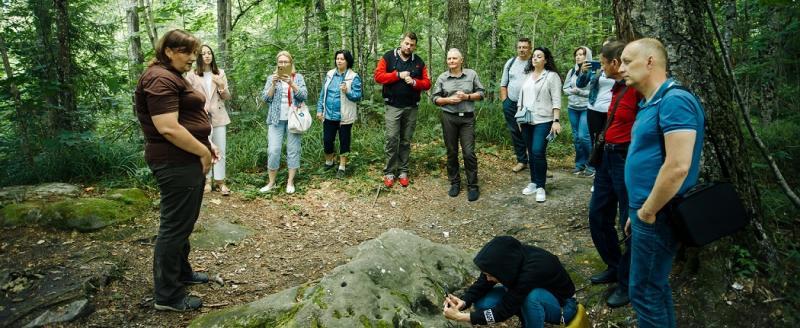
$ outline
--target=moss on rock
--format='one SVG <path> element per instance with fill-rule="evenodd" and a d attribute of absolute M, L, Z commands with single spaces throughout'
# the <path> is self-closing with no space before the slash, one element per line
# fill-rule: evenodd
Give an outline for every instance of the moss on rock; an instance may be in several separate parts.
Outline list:
<path fill-rule="evenodd" d="M 36 203 L 28 202 L 20 203 L 10 204 L 2 208 L 0 212 L 0 224 L 7 227 L 24 226 L 35 224 L 37 224 L 41 218 L 41 205 Z"/>
<path fill-rule="evenodd" d="M 54 203 L 46 206 L 43 211 L 43 223 L 59 229 L 69 230 L 73 229 L 82 232 L 88 232 L 95 231 L 116 223 L 129 220 L 133 217 L 135 213 L 131 207 L 109 199 L 93 198 L 82 198 L 80 199 L 70 199 Z"/>
<path fill-rule="evenodd" d="M 138 207 L 146 207 L 150 202 L 150 200 L 145 193 L 141 189 L 135 188 L 128 188 L 124 189 L 113 189 L 106 193 L 104 197 L 113 200 Z"/>

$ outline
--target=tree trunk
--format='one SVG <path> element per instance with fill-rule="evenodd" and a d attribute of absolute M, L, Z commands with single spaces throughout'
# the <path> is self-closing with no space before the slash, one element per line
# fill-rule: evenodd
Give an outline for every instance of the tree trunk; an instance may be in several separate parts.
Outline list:
<path fill-rule="evenodd" d="M 737 12 L 736 1 L 729 1 L 723 3 L 723 13 L 725 18 L 724 22 L 723 43 L 722 41 L 723 46 L 727 48 L 727 53 L 732 54 L 732 42 L 735 31 L 736 26 Z M 731 60 L 734 64 L 736 61 L 734 56 L 732 56 Z"/>
<path fill-rule="evenodd" d="M 20 92 L 15 82 L 14 73 L 9 60 L 7 48 L 2 34 L 0 34 L 0 55 L 7 80 L 9 81 L 9 88 L 13 100 L 16 126 L 17 134 L 20 139 L 20 149 L 23 155 L 23 159 L 27 164 L 32 165 L 33 161 L 32 153 L 29 138 L 29 127 L 28 123 L 32 115 L 26 111 L 21 99 Z"/>
<path fill-rule="evenodd" d="M 148 37 L 151 43 L 153 49 L 155 49 L 158 36 L 157 28 L 155 24 L 152 12 L 152 0 L 139 0 L 139 6 L 144 8 L 145 20 L 145 24 L 147 32 Z"/>
<path fill-rule="evenodd" d="M 57 95 L 52 90 L 58 89 L 53 87 L 57 78 L 54 68 L 56 59 L 52 51 L 43 51 L 34 55 L 36 63 L 33 69 L 33 73 L 36 77 L 40 95 L 40 99 L 44 101 L 45 106 L 36 106 L 39 108 L 55 108 L 58 106 Z M 53 23 L 52 14 L 52 2 L 45 0 L 34 0 L 29 3 L 33 16 L 37 39 L 36 43 L 39 49 L 55 49 L 53 42 L 52 27 Z M 41 136 L 51 135 L 54 130 L 47 126 L 43 126 L 40 132 Z M 32 113 L 34 118 L 39 115 L 36 113 Z"/>
<path fill-rule="evenodd" d="M 226 71 L 230 68 L 230 64 L 228 60 L 229 46 L 228 39 L 231 29 L 231 21 L 232 17 L 231 12 L 231 2 L 228 0 L 217 0 L 217 31 L 218 47 L 215 52 L 217 63 Z"/>
<path fill-rule="evenodd" d="M 447 0 L 447 25 L 448 23 L 445 51 L 447 51 L 452 48 L 458 48 L 461 52 L 465 61 L 464 65 L 466 66 L 466 59 L 468 58 L 469 38 L 469 20 L 470 8 L 468 0 Z"/>
<path fill-rule="evenodd" d="M 75 88 L 73 78 L 73 69 L 71 47 L 71 26 L 69 16 L 69 5 L 68 0 L 54 0 L 56 16 L 60 18 L 56 20 L 58 47 L 57 75 L 59 86 L 59 104 L 57 114 L 53 116 L 53 126 L 69 131 L 78 131 L 81 129 L 80 124 L 80 118 L 77 111 L 75 92 Z"/>
<path fill-rule="evenodd" d="M 138 0 L 130 0 L 126 12 L 128 29 L 129 49 L 129 81 L 135 81 L 141 73 L 144 60 L 141 43 L 141 39 L 139 35 L 140 28 L 138 12 L 137 13 L 138 4 Z"/>
<path fill-rule="evenodd" d="M 777 103 L 775 80 L 787 81 L 781 77 L 782 71 L 782 64 L 779 58 L 787 58 L 781 54 L 781 49 L 784 42 L 782 39 L 782 32 L 785 27 L 784 21 L 781 13 L 779 9 L 772 8 L 767 11 L 769 32 L 772 36 L 768 42 L 766 52 L 763 58 L 770 58 L 761 75 L 761 105 L 760 109 L 762 124 L 768 125 L 773 121 L 774 111 L 778 108 Z"/>
<path fill-rule="evenodd" d="M 330 41 L 328 31 L 328 20 L 324 0 L 317 0 L 315 9 L 318 19 L 319 28 L 322 35 L 322 46 L 326 53 L 330 53 Z"/>
<path fill-rule="evenodd" d="M 433 72 L 433 62 L 432 58 L 433 54 L 433 41 L 432 43 L 433 35 L 433 26 L 432 28 L 434 18 L 433 15 L 433 0 L 427 0 L 427 32 L 427 45 L 428 51 L 426 64 L 427 64 L 429 72 Z"/>
<path fill-rule="evenodd" d="M 614 9 L 618 36 L 622 39 L 629 40 L 644 36 L 657 38 L 665 45 L 669 58 L 669 73 L 699 97 L 706 111 L 706 142 L 704 146 L 703 173 L 705 179 L 719 179 L 723 177 L 735 185 L 748 211 L 751 215 L 754 232 L 744 243 L 754 246 L 758 245 L 756 252 L 763 258 L 772 258 L 774 254 L 762 229 L 762 213 L 760 207 L 760 196 L 749 161 L 744 159 L 750 158 L 745 145 L 732 93 L 733 87 L 731 80 L 723 71 L 722 60 L 714 46 L 715 43 L 706 29 L 705 3 L 701 1 L 685 0 L 657 0 L 653 1 L 637 0 L 614 0 Z"/>
<path fill-rule="evenodd" d="M 490 56 L 491 60 L 489 60 L 489 78 L 487 82 L 492 82 L 497 81 L 497 73 L 503 68 L 499 65 L 503 62 L 497 59 L 501 58 L 498 46 L 499 42 L 499 20 L 498 18 L 500 10 L 500 0 L 492 0 L 490 4 L 490 10 L 492 13 L 492 22 L 490 40 Z M 495 95 L 493 87 L 486 90 L 486 95 L 489 100 L 493 100 Z"/>

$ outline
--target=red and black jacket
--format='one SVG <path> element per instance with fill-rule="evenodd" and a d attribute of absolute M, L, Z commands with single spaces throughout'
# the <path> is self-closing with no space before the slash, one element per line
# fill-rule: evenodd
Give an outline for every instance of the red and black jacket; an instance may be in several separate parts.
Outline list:
<path fill-rule="evenodd" d="M 425 64 L 419 56 L 412 54 L 411 58 L 405 61 L 400 57 L 398 48 L 385 53 L 378 63 L 374 73 L 374 78 L 376 82 L 383 85 L 383 90 L 382 92 L 385 104 L 396 107 L 416 107 L 420 99 L 420 92 L 430 88 L 431 84 Z M 416 82 L 412 85 L 405 83 L 397 74 L 402 71 L 409 71 L 411 76 Z"/>

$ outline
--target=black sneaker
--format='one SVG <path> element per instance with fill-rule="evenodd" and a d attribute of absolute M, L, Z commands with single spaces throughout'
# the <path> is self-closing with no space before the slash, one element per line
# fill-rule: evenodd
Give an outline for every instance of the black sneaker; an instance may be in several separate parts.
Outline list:
<path fill-rule="evenodd" d="M 612 270 L 607 269 L 605 271 L 595 274 L 590 277 L 591 284 L 602 284 L 616 282 L 617 280 L 617 272 Z"/>
<path fill-rule="evenodd" d="M 458 184 L 452 184 L 449 190 L 448 195 L 451 197 L 457 197 L 460 192 L 460 185 Z"/>
<path fill-rule="evenodd" d="M 324 163 L 324 168 L 325 170 L 329 170 L 335 167 L 335 163 L 331 163 L 331 164 Z"/>
<path fill-rule="evenodd" d="M 346 173 L 345 169 L 338 168 L 336 175 L 336 178 L 340 179 L 344 178 Z"/>
<path fill-rule="evenodd" d="M 614 290 L 607 300 L 607 305 L 612 308 L 616 308 L 624 306 L 630 303 L 628 294 L 628 290 L 622 288 L 618 285 Z"/>
<path fill-rule="evenodd" d="M 167 304 L 163 305 L 156 303 L 154 305 L 154 309 L 162 311 L 168 311 L 183 312 L 195 310 L 199 309 L 202 305 L 202 301 L 199 297 L 187 295 L 182 299 L 172 304 Z"/>
<path fill-rule="evenodd" d="M 208 274 L 201 272 L 192 272 L 192 274 L 189 278 L 185 279 L 184 279 L 180 282 L 187 285 L 200 284 L 204 284 L 209 282 L 209 278 Z"/>
<path fill-rule="evenodd" d="M 471 201 L 476 201 L 479 197 L 480 194 L 478 189 L 476 188 L 472 188 L 468 190 L 468 201 L 473 202 Z"/>

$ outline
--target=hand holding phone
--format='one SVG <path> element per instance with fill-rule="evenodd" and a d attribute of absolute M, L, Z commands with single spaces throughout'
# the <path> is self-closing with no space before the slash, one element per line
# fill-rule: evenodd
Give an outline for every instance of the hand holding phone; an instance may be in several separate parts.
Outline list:
<path fill-rule="evenodd" d="M 601 63 L 598 61 L 590 60 L 586 62 L 592 66 L 590 66 L 592 70 L 596 70 L 601 68 Z"/>
<path fill-rule="evenodd" d="M 549 134 L 546 136 L 546 140 L 549 142 L 553 141 L 556 137 L 558 135 L 555 131 L 551 130 Z"/>

